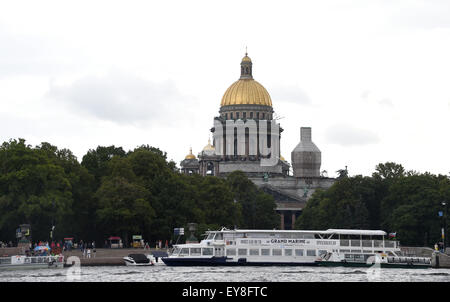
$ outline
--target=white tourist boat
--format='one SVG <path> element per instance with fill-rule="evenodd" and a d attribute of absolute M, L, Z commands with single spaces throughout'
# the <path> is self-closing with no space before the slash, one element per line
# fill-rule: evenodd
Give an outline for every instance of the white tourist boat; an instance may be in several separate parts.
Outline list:
<path fill-rule="evenodd" d="M 56 256 L 35 256 L 17 255 L 6 257 L 0 257 L 0 270 L 32 269 L 53 268 L 64 268 L 64 256 L 60 255 Z"/>
<path fill-rule="evenodd" d="M 344 256 L 349 255 L 356 257 L 368 258 L 380 253 L 395 257 L 401 253 L 399 242 L 387 239 L 387 233 L 379 230 L 356 230 L 330 229 L 323 231 L 297 230 L 231 230 L 223 228 L 218 231 L 207 231 L 204 239 L 199 243 L 194 243 L 174 245 L 174 248 L 170 254 L 162 259 L 166 265 L 173 266 L 228 265 L 318 265 L 317 261 L 323 259 L 319 256 L 337 252 Z"/>

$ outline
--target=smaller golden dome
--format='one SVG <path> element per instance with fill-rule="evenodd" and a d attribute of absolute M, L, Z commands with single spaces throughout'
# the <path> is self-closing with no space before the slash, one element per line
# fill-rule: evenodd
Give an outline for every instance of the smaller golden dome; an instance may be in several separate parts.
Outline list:
<path fill-rule="evenodd" d="M 211 142 L 209 138 L 208 140 L 208 144 L 203 148 L 203 151 L 215 151 L 215 148 L 212 144 L 211 146 Z"/>
<path fill-rule="evenodd" d="M 192 150 L 192 148 L 190 148 L 190 153 L 187 155 L 186 155 L 185 159 L 195 159 L 195 155 L 193 155 Z"/>
<path fill-rule="evenodd" d="M 284 157 L 280 155 L 280 160 L 282 161 L 286 161 Z"/>
<path fill-rule="evenodd" d="M 247 54 L 243 57 L 242 62 L 253 62 L 251 60 L 247 55 Z"/>

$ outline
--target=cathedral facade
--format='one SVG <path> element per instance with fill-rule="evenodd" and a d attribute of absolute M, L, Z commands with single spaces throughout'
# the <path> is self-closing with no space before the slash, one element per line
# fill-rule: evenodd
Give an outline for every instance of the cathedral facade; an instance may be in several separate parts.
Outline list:
<path fill-rule="evenodd" d="M 280 141 L 283 130 L 275 118 L 271 97 L 265 88 L 259 83 L 253 79 L 253 63 L 246 53 L 240 64 L 240 78 L 227 89 L 222 98 L 218 116 L 214 117 L 214 125 L 211 129 L 213 140 L 209 142 L 196 157 L 191 151 L 181 163 L 181 172 L 188 174 L 198 173 L 204 176 L 212 176 L 225 177 L 230 173 L 237 170 L 243 171 L 254 183 L 264 191 L 273 196 L 277 205 L 276 211 L 280 216 L 280 229 L 292 229 L 307 200 L 316 189 L 321 188 L 326 189 L 334 183 L 334 179 L 326 177 L 320 170 L 321 164 L 321 152 L 312 140 L 312 129 L 308 127 L 300 127 L 300 141 L 291 153 L 291 165 L 280 153 Z"/>

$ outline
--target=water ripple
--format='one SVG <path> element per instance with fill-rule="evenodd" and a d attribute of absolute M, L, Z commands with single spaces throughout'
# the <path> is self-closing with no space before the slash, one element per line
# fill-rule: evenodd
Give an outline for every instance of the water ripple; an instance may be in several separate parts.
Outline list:
<path fill-rule="evenodd" d="M 0 271 L 0 282 L 28 282 L 32 281 L 43 282 L 53 282 L 76 281 L 86 282 L 97 281 L 111 282 L 115 281 L 122 282 L 140 281 L 145 282 L 247 282 L 318 282 L 322 281 L 329 282 L 352 282 L 359 281 L 368 282 L 375 281 L 390 282 L 394 281 L 417 282 L 429 281 L 438 282 L 450 282 L 450 269 L 379 269 L 370 271 L 365 269 L 359 269 L 339 267 L 335 268 L 317 267 L 266 267 L 169 267 L 162 265 L 150 267 L 128 267 L 124 266 L 112 267 L 81 267 L 81 274 L 74 280 L 69 278 L 68 269 L 54 270 L 50 269 L 11 271 Z"/>

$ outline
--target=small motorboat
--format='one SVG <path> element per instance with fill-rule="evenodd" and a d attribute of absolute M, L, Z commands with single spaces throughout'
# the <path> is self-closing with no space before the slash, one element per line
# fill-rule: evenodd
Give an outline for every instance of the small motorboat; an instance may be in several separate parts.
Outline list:
<path fill-rule="evenodd" d="M 152 255 L 138 254 L 130 254 L 126 257 L 123 257 L 124 261 L 127 266 L 151 266 L 155 264 L 155 260 L 153 256 Z"/>

